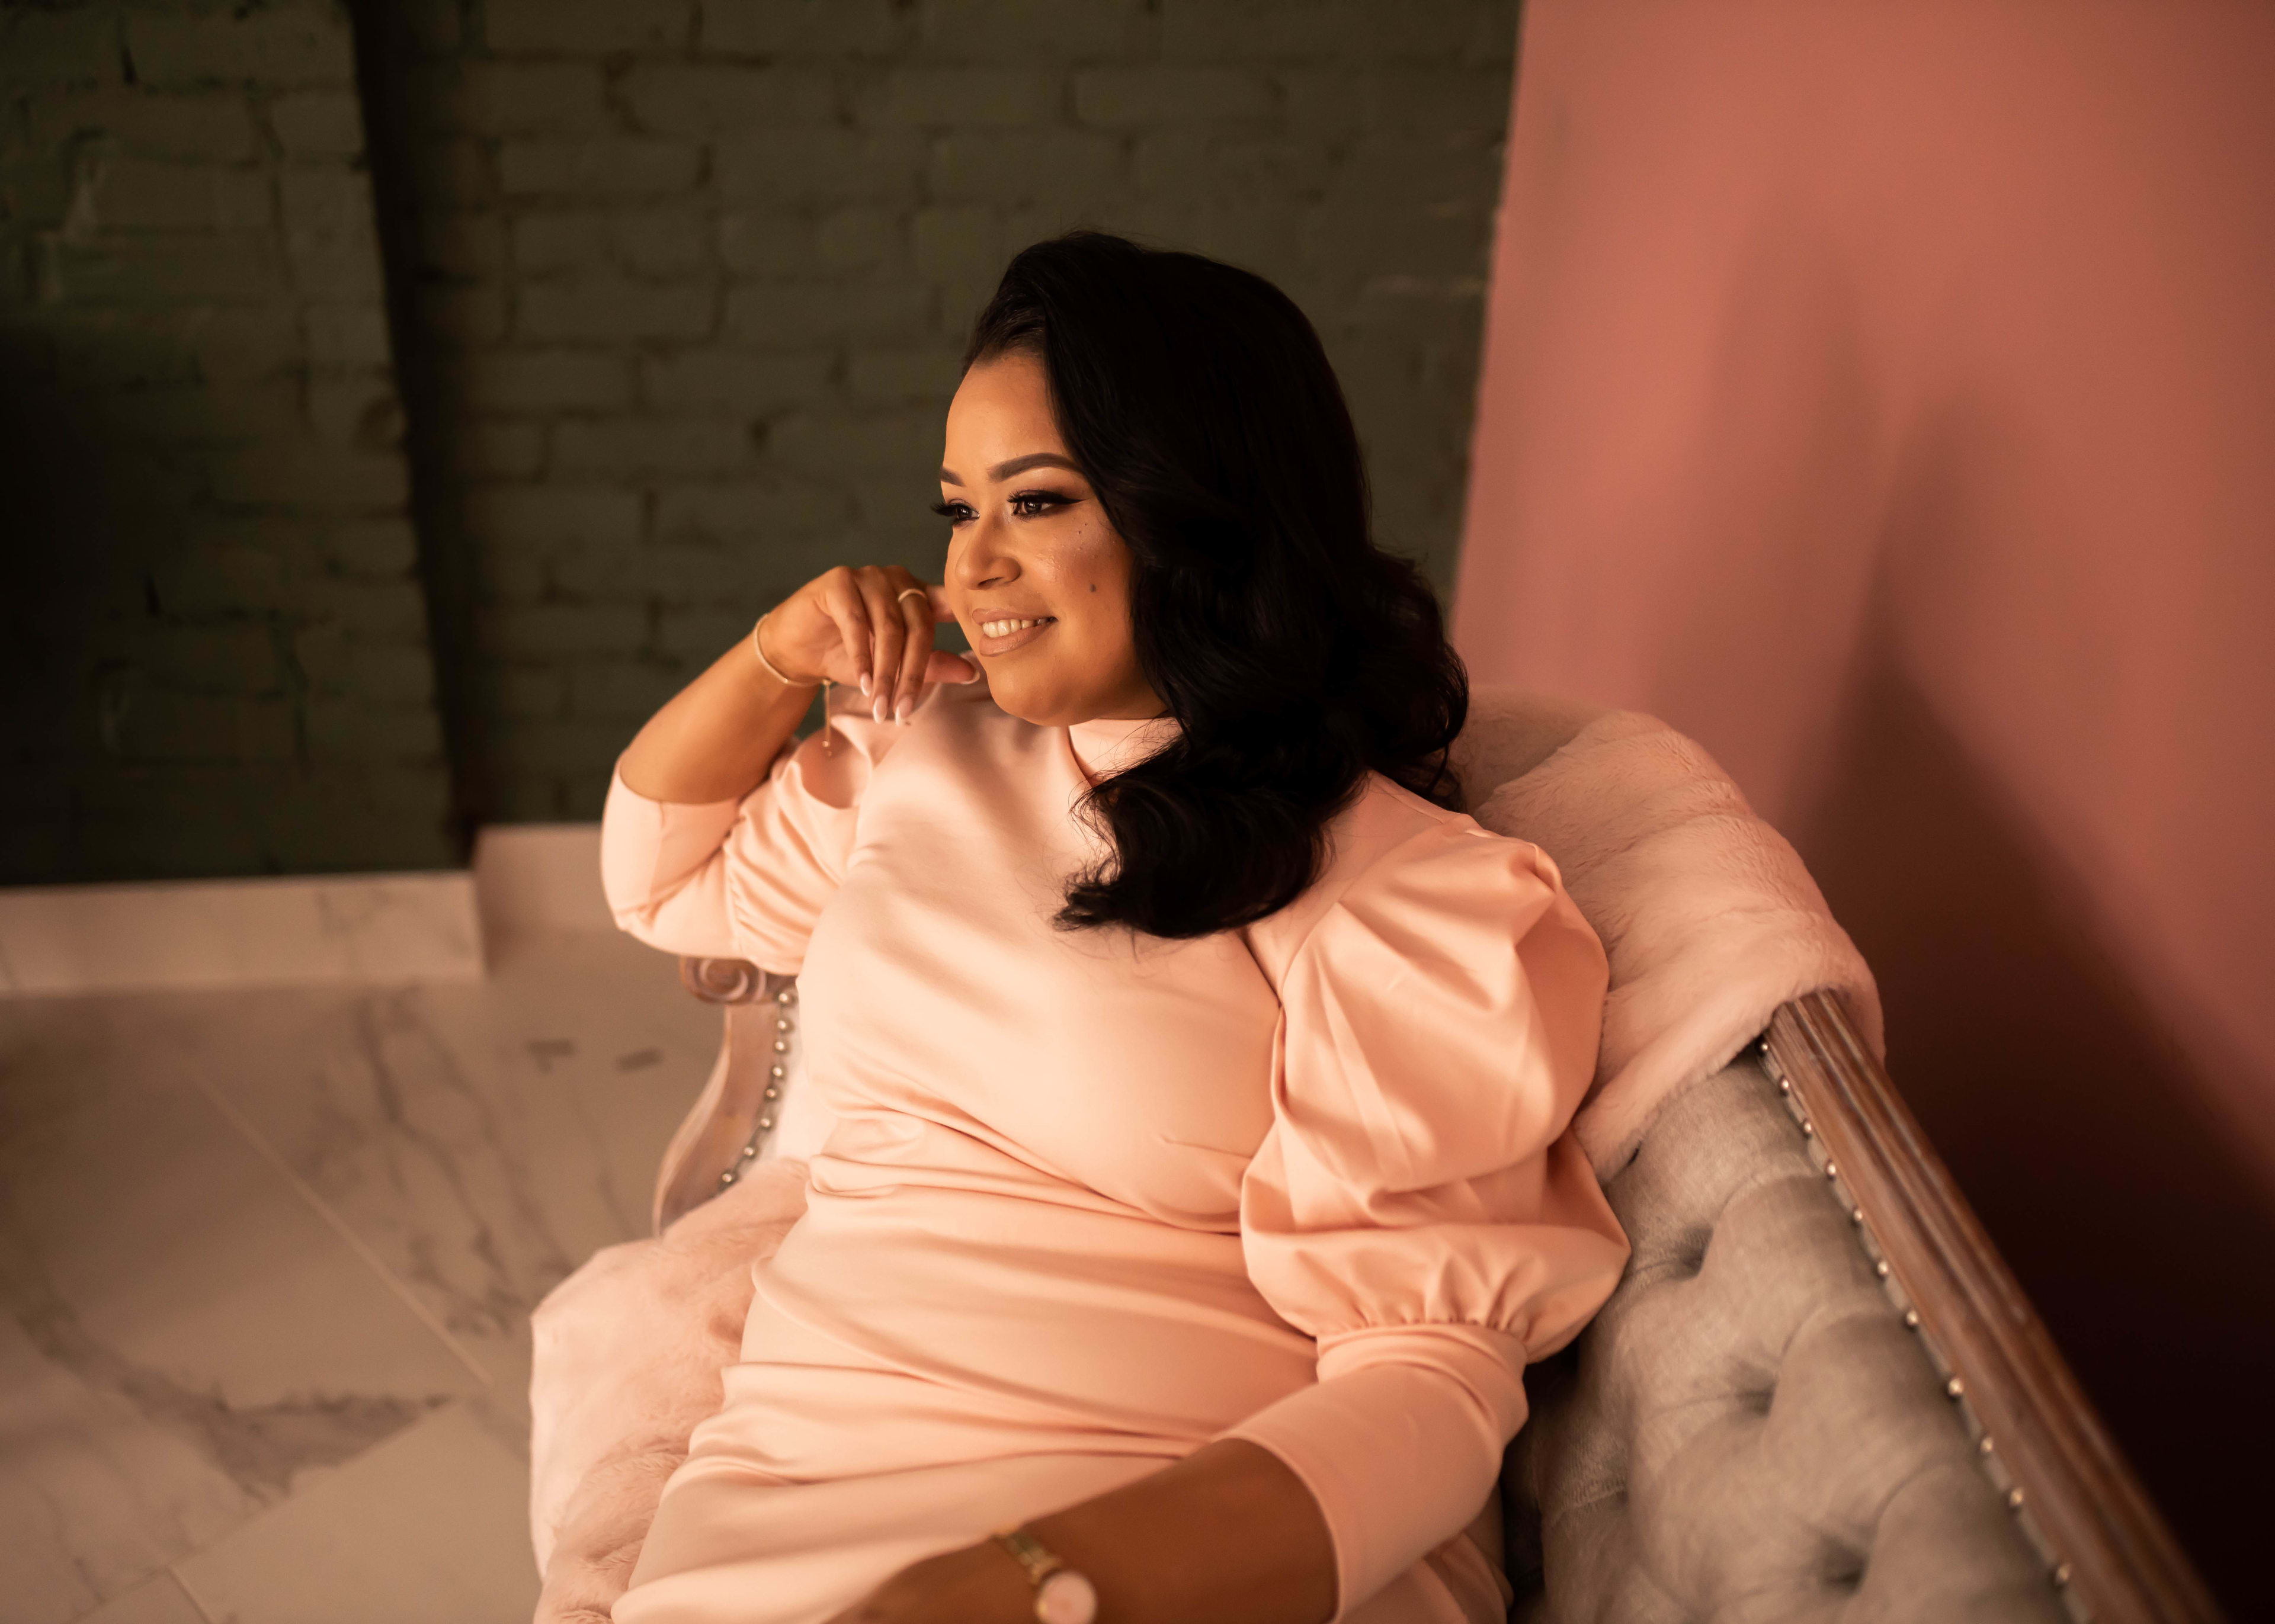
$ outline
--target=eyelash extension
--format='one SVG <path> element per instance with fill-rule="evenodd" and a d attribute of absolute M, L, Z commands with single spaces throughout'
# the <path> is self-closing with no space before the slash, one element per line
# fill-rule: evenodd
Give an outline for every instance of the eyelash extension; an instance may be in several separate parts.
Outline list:
<path fill-rule="evenodd" d="M 1013 504 L 1034 503 L 1051 508 L 1058 508 L 1074 504 L 1079 499 L 1063 493 L 1043 490 L 1028 490 L 1017 493 L 1008 500 Z M 930 510 L 936 516 L 956 522 L 972 516 L 969 504 L 942 502 L 932 505 Z"/>

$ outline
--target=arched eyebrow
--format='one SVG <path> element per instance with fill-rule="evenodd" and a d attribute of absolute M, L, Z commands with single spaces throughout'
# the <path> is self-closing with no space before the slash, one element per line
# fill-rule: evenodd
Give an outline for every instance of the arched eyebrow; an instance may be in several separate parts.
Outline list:
<path fill-rule="evenodd" d="M 1009 459 L 986 471 L 991 482 L 1000 482 L 1021 472 L 1040 466 L 1054 466 L 1079 474 L 1083 472 L 1073 461 L 1059 454 L 1044 452 Z M 940 471 L 941 483 L 960 487 L 964 483 L 954 472 L 943 466 Z"/>

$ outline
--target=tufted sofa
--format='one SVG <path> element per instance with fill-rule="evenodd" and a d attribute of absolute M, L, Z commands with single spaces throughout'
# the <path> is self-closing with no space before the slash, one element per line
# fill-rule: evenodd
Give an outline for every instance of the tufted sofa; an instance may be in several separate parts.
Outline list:
<path fill-rule="evenodd" d="M 1759 1047 L 1676 1099 L 1606 1191 L 1635 1246 L 1627 1276 L 1579 1344 L 1533 1373 L 1536 1414 L 1511 1451 L 1504 1480 L 1510 1571 L 1523 1619 L 1543 1620 L 2056 1620 L 2066 1615 L 2052 1562 L 2014 1520 L 1986 1454 L 1824 1175 L 1822 1143 L 1803 1130 Z"/>

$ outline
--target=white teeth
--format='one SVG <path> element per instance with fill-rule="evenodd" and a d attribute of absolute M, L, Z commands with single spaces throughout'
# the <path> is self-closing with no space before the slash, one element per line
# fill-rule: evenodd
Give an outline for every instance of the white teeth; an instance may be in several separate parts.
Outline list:
<path fill-rule="evenodd" d="M 980 628 L 984 634 L 992 637 L 1004 637 L 1021 630 L 1042 623 L 1052 618 L 1047 616 L 1035 619 L 1016 619 L 981 623 Z"/>

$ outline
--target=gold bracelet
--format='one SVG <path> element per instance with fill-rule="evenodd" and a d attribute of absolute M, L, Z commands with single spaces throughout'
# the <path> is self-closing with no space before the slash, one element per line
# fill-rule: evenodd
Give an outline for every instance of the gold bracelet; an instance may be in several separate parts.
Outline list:
<path fill-rule="evenodd" d="M 778 670 L 765 654 L 760 638 L 760 632 L 774 611 L 770 609 L 760 616 L 751 635 L 751 640 L 755 656 L 766 671 L 786 687 L 817 686 L 827 685 L 821 681 L 802 682 L 792 679 Z"/>

